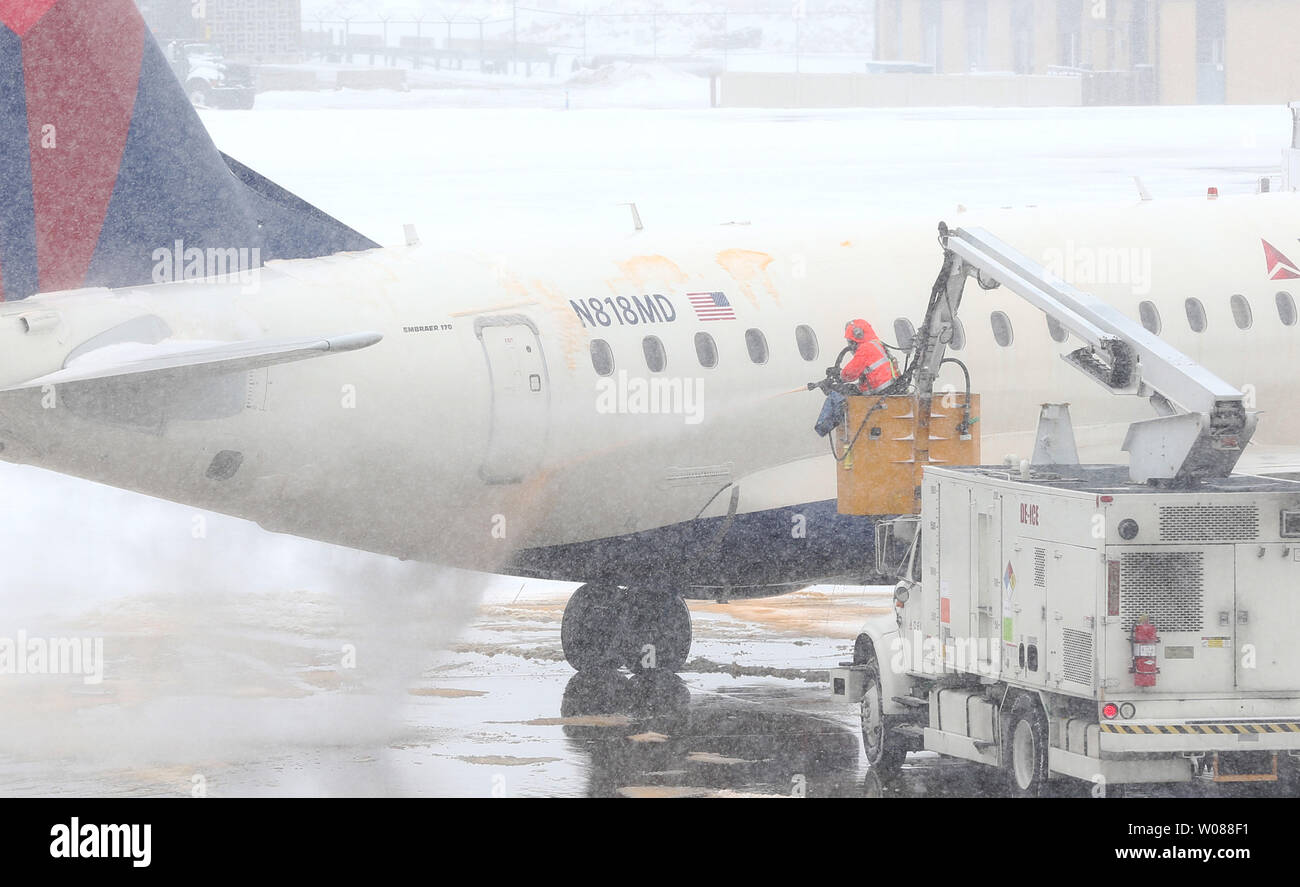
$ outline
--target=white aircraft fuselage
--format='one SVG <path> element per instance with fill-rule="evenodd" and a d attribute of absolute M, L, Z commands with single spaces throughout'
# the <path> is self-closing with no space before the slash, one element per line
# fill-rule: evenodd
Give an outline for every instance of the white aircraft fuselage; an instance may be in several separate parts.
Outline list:
<path fill-rule="evenodd" d="M 866 220 L 852 231 L 770 230 L 734 225 L 674 234 L 649 230 L 597 244 L 529 245 L 502 258 L 411 246 L 271 263 L 246 279 L 48 293 L 0 306 L 1 388 L 58 371 L 94 344 L 158 341 L 221 341 L 375 331 L 384 339 L 359 351 L 212 377 L 200 386 L 113 388 L 109 401 L 59 388 L 0 394 L 0 457 L 247 519 L 273 530 L 403 558 L 544 577 L 658 585 L 692 597 L 760 594 L 861 571 L 870 560 L 869 522 L 835 515 L 835 474 L 827 443 L 812 430 L 823 396 L 803 389 L 836 359 L 847 319 L 864 317 L 891 343 L 898 317 L 918 325 L 942 258 L 934 218 Z M 1300 428 L 1291 387 L 1300 329 L 1278 314 L 1279 291 L 1300 295 L 1300 280 L 1275 279 L 1260 242 L 1300 255 L 1300 198 L 1276 194 L 1253 197 L 961 214 L 943 220 L 954 226 L 975 223 L 1136 319 L 1143 300 L 1156 306 L 1165 340 L 1247 392 L 1263 413 L 1256 439 L 1262 445 L 1295 440 Z M 1041 313 L 1007 291 L 968 286 L 961 309 L 966 344 L 949 354 L 965 362 L 983 399 L 979 425 L 985 463 L 1030 452 L 1039 402 L 1070 402 L 1084 459 L 1117 460 L 1126 423 L 1153 414 L 1146 403 L 1109 396 L 1055 356 L 1080 344 L 1054 342 Z M 994 310 L 1009 318 L 1014 341 L 999 346 L 989 323 Z M 1184 304 L 1191 297 L 1204 305 L 1206 330 L 1192 332 Z M 697 335 L 712 336 L 717 366 L 702 366 Z M 802 325 L 816 333 L 816 354 L 801 353 L 795 330 Z M 1244 329 L 1229 300 L 1243 295 L 1253 314 Z M 606 342 L 613 366 L 594 364 L 594 340 Z M 961 388 L 961 374 L 949 367 L 941 381 Z"/>

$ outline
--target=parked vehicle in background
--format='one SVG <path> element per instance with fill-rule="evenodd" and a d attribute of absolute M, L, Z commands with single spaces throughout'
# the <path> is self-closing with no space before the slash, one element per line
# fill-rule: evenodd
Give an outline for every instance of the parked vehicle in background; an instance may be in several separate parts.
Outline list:
<path fill-rule="evenodd" d="M 166 45 L 166 54 L 169 62 L 194 106 L 214 108 L 250 109 L 254 106 L 256 92 L 250 66 L 226 61 L 219 46 L 209 43 L 174 39 Z"/>

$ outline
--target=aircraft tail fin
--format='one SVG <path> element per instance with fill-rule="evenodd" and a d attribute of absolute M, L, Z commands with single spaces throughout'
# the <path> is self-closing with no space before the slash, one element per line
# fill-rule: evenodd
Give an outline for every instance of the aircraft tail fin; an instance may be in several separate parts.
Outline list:
<path fill-rule="evenodd" d="M 0 300 L 16 300 L 36 293 L 92 286 L 131 286 L 157 282 L 158 269 L 182 266 L 174 250 L 236 250 L 268 260 L 311 257 L 374 248 L 377 244 L 218 151 L 132 0 L 0 0 Z"/>

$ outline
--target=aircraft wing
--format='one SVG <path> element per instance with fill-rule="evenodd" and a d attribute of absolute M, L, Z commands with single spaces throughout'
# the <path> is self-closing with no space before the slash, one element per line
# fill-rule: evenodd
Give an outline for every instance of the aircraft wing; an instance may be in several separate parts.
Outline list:
<path fill-rule="evenodd" d="M 77 357 L 61 370 L 27 381 L 0 389 L 0 393 L 42 388 L 47 386 L 166 373 L 170 376 L 200 377 L 248 370 L 369 347 L 383 339 L 377 332 L 358 332 L 330 337 L 253 340 L 234 342 L 166 342 L 155 344 L 123 343 L 106 346 Z"/>

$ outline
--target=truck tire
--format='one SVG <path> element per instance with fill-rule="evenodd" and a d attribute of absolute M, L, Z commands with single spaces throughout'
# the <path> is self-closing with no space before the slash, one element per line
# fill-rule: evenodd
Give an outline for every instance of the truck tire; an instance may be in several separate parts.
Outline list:
<path fill-rule="evenodd" d="M 1015 797 L 1041 797 L 1048 783 L 1048 726 L 1046 717 L 1036 697 L 1022 694 L 1015 702 L 1011 712 L 1003 759 L 1009 794 Z"/>
<path fill-rule="evenodd" d="M 186 85 L 187 92 L 192 104 L 196 107 L 209 108 L 213 107 L 212 90 L 210 84 L 198 77 L 189 81 Z"/>
<path fill-rule="evenodd" d="M 897 780 L 906 757 L 907 745 L 891 732 L 898 720 L 883 714 L 883 690 L 877 661 L 873 652 L 867 662 L 863 675 L 864 681 L 864 693 L 860 705 L 862 734 L 865 757 L 870 769 L 883 784 Z"/>

